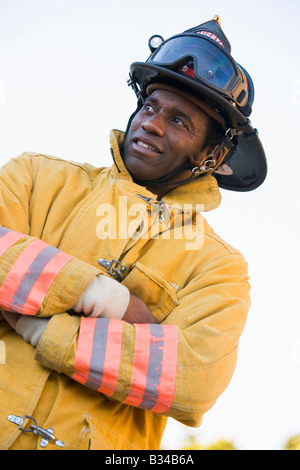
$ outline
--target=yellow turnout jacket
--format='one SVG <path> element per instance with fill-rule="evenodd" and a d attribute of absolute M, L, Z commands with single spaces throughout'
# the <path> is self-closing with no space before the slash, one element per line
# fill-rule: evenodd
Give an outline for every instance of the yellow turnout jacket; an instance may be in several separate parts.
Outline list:
<path fill-rule="evenodd" d="M 6 346 L 6 364 L 0 364 L 0 449 L 40 449 L 41 438 L 32 432 L 22 432 L 17 425 L 8 420 L 8 415 L 33 417 L 38 425 L 46 429 L 52 428 L 54 435 L 64 443 L 64 449 L 158 449 L 168 416 L 190 426 L 199 426 L 203 415 L 214 403 L 230 382 L 236 363 L 239 338 L 243 329 L 249 307 L 249 288 L 246 262 L 241 254 L 215 234 L 201 213 L 213 209 L 220 204 L 220 195 L 215 177 L 207 175 L 169 192 L 158 202 L 155 195 L 133 182 L 123 163 L 119 149 L 124 135 L 117 130 L 111 133 L 111 146 L 114 162 L 111 168 L 95 168 L 45 155 L 26 153 L 8 162 L 0 171 L 0 309 L 9 311 L 51 318 L 36 349 L 29 345 L 4 322 L 0 321 L 0 339 Z M 131 292 L 145 302 L 159 323 L 132 325 L 121 320 L 98 318 L 83 318 L 70 310 L 96 275 L 115 275 Z M 54 443 L 48 442 L 46 449 L 57 449 Z"/>

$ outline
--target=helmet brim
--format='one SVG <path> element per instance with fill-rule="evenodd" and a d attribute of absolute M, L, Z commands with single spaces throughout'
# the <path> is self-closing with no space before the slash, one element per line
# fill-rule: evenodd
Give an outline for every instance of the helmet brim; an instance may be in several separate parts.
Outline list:
<path fill-rule="evenodd" d="M 232 157 L 226 164 L 230 169 L 229 174 L 214 173 L 220 187 L 226 189 L 236 191 L 250 191 L 259 187 L 265 179 L 267 174 L 267 163 L 263 147 L 257 133 L 252 127 L 248 119 L 235 107 L 226 99 L 221 95 L 202 84 L 191 79 L 183 74 L 149 63 L 139 62 L 134 62 L 130 68 L 130 75 L 133 82 L 138 83 L 140 87 L 142 96 L 146 99 L 146 89 L 151 82 L 163 82 L 176 87 L 184 89 L 196 94 L 206 101 L 223 116 L 229 128 L 243 127 L 244 134 L 235 137 L 236 141 L 236 149 Z"/>
<path fill-rule="evenodd" d="M 267 163 L 263 147 L 257 133 L 253 133 L 252 135 L 242 135 L 237 137 L 237 142 L 236 149 L 233 155 L 226 164 L 229 169 L 228 174 L 223 174 L 218 171 L 212 174 L 217 178 L 219 187 L 230 190 L 239 191 L 251 191 L 259 187 L 265 180 L 267 173 Z"/>

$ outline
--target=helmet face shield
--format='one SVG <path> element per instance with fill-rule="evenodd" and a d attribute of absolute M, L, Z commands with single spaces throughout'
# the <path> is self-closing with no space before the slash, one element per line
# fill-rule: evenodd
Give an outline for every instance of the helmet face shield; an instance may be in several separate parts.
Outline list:
<path fill-rule="evenodd" d="M 150 57 L 147 62 L 168 68 L 173 70 L 177 68 L 179 72 L 185 73 L 192 78 L 197 79 L 205 85 L 217 91 L 233 101 L 239 106 L 243 107 L 247 102 L 248 98 L 247 87 L 247 82 L 244 75 L 239 67 L 232 58 L 225 50 L 202 35 L 192 34 L 182 34 L 173 37 L 165 41 Z M 189 66 L 191 59 L 193 62 L 193 67 Z"/>

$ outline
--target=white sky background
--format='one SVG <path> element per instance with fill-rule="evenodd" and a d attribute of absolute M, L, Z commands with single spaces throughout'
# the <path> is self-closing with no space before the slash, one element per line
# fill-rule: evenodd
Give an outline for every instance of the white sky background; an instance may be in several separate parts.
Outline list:
<path fill-rule="evenodd" d="M 232 45 L 232 54 L 250 73 L 254 81 L 256 93 L 251 122 L 258 129 L 268 158 L 269 168 L 268 179 L 262 187 L 251 193 L 236 193 L 222 190 L 223 203 L 219 209 L 207 215 L 207 219 L 223 238 L 242 251 L 249 264 L 252 288 L 252 304 L 247 325 L 241 340 L 238 366 L 231 384 L 211 411 L 206 414 L 201 428 L 192 431 L 201 443 L 209 443 L 221 437 L 232 439 L 240 449 L 281 449 L 289 436 L 300 433 L 300 379 L 299 230 L 298 193 L 300 162 L 300 122 L 299 0 L 256 0 L 245 3 L 238 0 L 157 0 L 147 1 L 121 0 L 0 0 L 0 165 L 26 150 L 50 154 L 77 161 L 87 161 L 97 166 L 111 165 L 108 137 L 110 128 L 125 129 L 128 118 L 135 108 L 135 96 L 126 83 L 130 63 L 148 58 L 148 38 L 155 33 L 166 38 L 210 19 L 217 13 L 221 16 L 222 26 Z M 172 450 L 182 443 L 183 427 L 170 419 L 164 440 L 164 446 Z"/>

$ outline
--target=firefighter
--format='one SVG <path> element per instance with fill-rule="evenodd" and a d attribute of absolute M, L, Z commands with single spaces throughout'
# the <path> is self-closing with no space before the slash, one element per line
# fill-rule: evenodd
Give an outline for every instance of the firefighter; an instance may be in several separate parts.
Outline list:
<path fill-rule="evenodd" d="M 13 450 L 56 449 L 74 450 L 95 449 L 158 449 L 169 416 L 189 426 L 200 426 L 204 413 L 210 409 L 229 384 L 236 365 L 239 339 L 244 327 L 250 303 L 247 264 L 242 254 L 217 235 L 205 220 L 203 212 L 215 209 L 221 202 L 219 187 L 235 191 L 250 191 L 261 185 L 266 176 L 266 159 L 257 132 L 249 122 L 254 96 L 253 84 L 247 71 L 232 59 L 230 45 L 221 27 L 219 17 L 165 40 L 157 36 L 150 39 L 151 54 L 148 60 L 131 64 L 129 82 L 137 96 L 137 108 L 130 118 L 125 132 L 113 131 L 110 136 L 113 165 L 109 168 L 96 168 L 41 154 L 25 153 L 9 162 L 1 169 L 0 198 L 0 339 L 6 346 L 6 364 L 0 364 L 0 448 Z"/>

